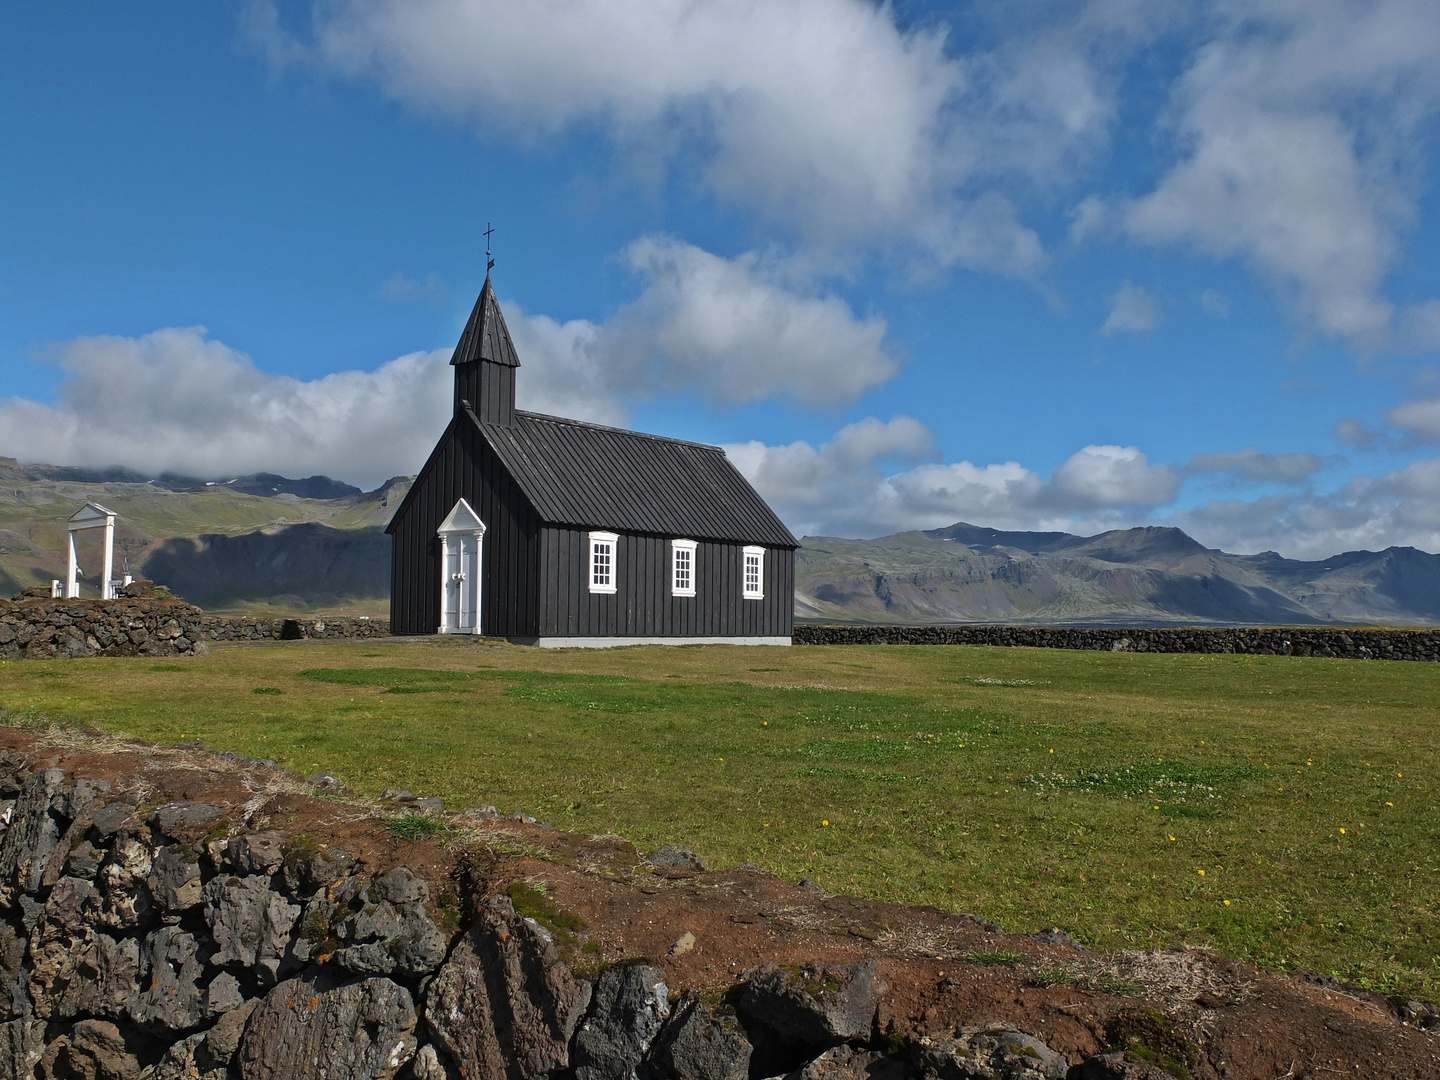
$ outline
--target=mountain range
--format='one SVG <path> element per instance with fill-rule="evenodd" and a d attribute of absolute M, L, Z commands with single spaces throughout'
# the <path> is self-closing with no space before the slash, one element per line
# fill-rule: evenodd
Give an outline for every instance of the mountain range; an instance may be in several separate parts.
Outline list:
<path fill-rule="evenodd" d="M 1240 557 L 1204 547 L 1179 529 L 1155 527 L 1120 530 L 1084 537 L 1058 532 L 1005 532 L 957 522 L 942 529 L 904 532 L 869 540 L 805 536 L 796 560 L 796 616 L 807 621 L 891 623 L 1018 623 L 1059 625 L 1440 624 L 1440 557 L 1411 548 L 1348 552 L 1319 562 L 1291 560 L 1272 552 Z M 28 465 L 0 457 L 0 596 L 65 577 L 66 518 L 90 500 L 117 512 L 116 568 L 152 580 L 210 611 L 255 614 L 388 614 L 389 542 L 382 530 L 413 478 L 395 477 L 371 492 L 321 476 L 295 480 L 268 473 L 208 480 L 169 473 L 151 477 L 128 469 Z M 80 560 L 83 569 L 99 569 L 98 538 L 81 533 Z M 98 578 L 84 577 L 84 595 L 97 595 Z"/>
<path fill-rule="evenodd" d="M 1317 562 L 1286 559 L 1273 551 L 1244 557 L 1206 548 L 1178 528 L 1150 527 L 1111 531 L 1087 538 L 1059 532 L 1007 532 L 960 523 L 940 529 L 904 532 L 868 541 L 806 536 L 796 558 L 796 614 L 807 620 L 845 622 L 1133 625 L 1355 624 L 1424 625 L 1440 623 L 1440 556 L 1409 548 L 1348 552 Z"/>

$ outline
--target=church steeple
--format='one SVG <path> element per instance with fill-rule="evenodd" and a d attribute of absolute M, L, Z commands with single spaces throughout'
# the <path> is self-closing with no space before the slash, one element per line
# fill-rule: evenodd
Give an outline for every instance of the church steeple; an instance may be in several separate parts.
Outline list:
<path fill-rule="evenodd" d="M 455 388 L 454 409 L 458 412 L 467 401 L 483 422 L 508 426 L 513 423 L 515 388 L 515 370 L 520 364 L 487 272 L 483 287 L 450 361 L 455 368 Z"/>

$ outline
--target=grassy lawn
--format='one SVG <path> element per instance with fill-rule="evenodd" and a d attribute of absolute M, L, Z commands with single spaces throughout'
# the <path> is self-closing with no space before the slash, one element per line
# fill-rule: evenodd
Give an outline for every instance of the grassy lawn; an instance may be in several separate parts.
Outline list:
<path fill-rule="evenodd" d="M 814 877 L 825 889 L 979 914 L 1014 932 L 1060 926 L 1096 949 L 1198 944 L 1269 967 L 1306 967 L 1391 992 L 1440 997 L 1440 816 L 1436 804 L 1440 665 L 1291 658 L 1114 654 L 971 647 L 648 648 L 562 652 L 422 642 L 222 649 L 205 658 L 0 663 L 0 722 L 69 722 L 164 742 L 200 737 L 209 746 L 274 760 L 301 775 L 328 770 L 364 793 L 399 785 L 457 808 L 488 802 L 588 833 L 619 832 L 643 847 L 686 842 L 716 867 L 750 861 L 789 878 Z"/>

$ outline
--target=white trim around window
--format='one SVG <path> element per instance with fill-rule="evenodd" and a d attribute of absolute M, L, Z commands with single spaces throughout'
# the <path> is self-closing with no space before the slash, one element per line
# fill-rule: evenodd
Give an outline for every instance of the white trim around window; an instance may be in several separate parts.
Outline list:
<path fill-rule="evenodd" d="M 683 539 L 672 539 L 671 544 L 671 595 L 678 597 L 692 597 L 696 596 L 697 552 L 698 545 L 696 541 Z"/>
<path fill-rule="evenodd" d="M 765 548 L 757 546 L 745 546 L 742 555 L 742 598 L 760 600 L 764 598 L 764 566 Z"/>
<path fill-rule="evenodd" d="M 616 593 L 618 537 L 614 532 L 591 531 L 589 535 L 589 593 L 612 594 Z"/>

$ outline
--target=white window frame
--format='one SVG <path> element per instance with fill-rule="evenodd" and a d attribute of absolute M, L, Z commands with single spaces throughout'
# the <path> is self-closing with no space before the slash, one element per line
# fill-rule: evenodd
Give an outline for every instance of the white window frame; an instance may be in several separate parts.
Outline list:
<path fill-rule="evenodd" d="M 745 546 L 742 552 L 741 578 L 742 588 L 742 598 L 749 600 L 764 600 L 765 548 L 758 546 Z M 757 586 L 752 590 L 749 585 L 748 567 L 752 556 L 757 562 Z"/>
<path fill-rule="evenodd" d="M 691 540 L 674 538 L 671 542 L 671 595 L 677 597 L 696 597 L 698 560 L 697 556 L 698 542 Z M 682 586 L 680 573 L 682 562 L 681 553 L 685 553 L 688 560 L 688 586 Z"/>
<path fill-rule="evenodd" d="M 589 592 L 596 594 L 615 594 L 617 590 L 618 556 L 618 535 L 612 532 L 592 531 L 589 535 L 587 566 L 587 579 L 589 583 Z M 608 583 L 597 583 L 596 562 L 602 546 L 608 549 L 609 568 Z"/>

